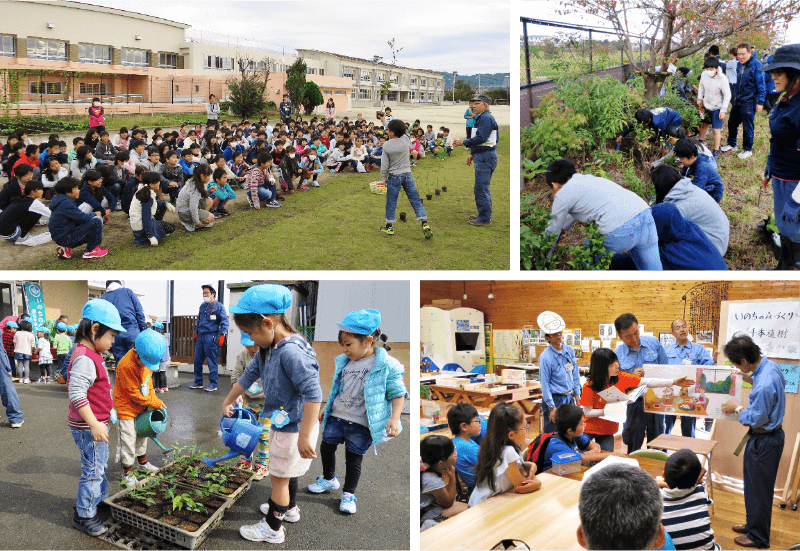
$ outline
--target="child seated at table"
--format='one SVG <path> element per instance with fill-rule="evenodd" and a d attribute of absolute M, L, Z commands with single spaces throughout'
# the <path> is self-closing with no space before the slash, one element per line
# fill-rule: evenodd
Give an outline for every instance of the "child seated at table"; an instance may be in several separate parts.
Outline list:
<path fill-rule="evenodd" d="M 468 506 L 464 503 L 456 501 L 457 495 L 455 463 L 457 458 L 455 447 L 452 440 L 442 435 L 431 435 L 420 441 L 421 474 L 420 517 L 421 531 L 431 527 L 446 519 L 466 510 Z M 443 480 L 446 474 L 448 481 Z"/>
<path fill-rule="evenodd" d="M 595 460 L 602 460 L 605 456 L 598 453 L 601 449 L 599 444 L 591 440 L 588 436 L 584 435 L 585 422 L 582 408 L 573 404 L 563 404 L 558 406 L 555 412 L 555 422 L 557 429 L 557 434 L 552 435 L 544 452 L 543 471 L 552 468 L 552 457 L 557 454 L 573 452 L 583 455 L 584 459 Z"/>
<path fill-rule="evenodd" d="M 481 441 L 486 433 L 486 422 L 482 420 L 474 406 L 463 402 L 455 405 L 447 412 L 447 419 L 450 430 L 453 435 L 453 441 L 457 455 L 455 469 L 462 482 L 467 486 L 468 493 L 471 493 L 475 485 L 475 468 L 477 464 Z"/>
<path fill-rule="evenodd" d="M 696 454 L 686 448 L 672 454 L 667 460 L 664 466 L 664 482 L 660 482 L 664 510 L 661 521 L 666 532 L 670 534 L 676 549 L 721 549 L 716 542 L 710 519 L 708 505 L 713 503 L 700 483 L 705 473 Z"/>
<path fill-rule="evenodd" d="M 482 441 L 475 472 L 475 487 L 468 502 L 470 507 L 477 505 L 492 496 L 511 490 L 514 486 L 506 471 L 510 464 L 516 463 L 525 480 L 530 481 L 527 489 L 538 489 L 542 482 L 535 477 L 536 468 L 533 462 L 524 462 L 519 450 L 525 447 L 525 421 L 521 410 L 511 405 L 502 403 L 492 409 L 488 421 L 486 435 Z"/>

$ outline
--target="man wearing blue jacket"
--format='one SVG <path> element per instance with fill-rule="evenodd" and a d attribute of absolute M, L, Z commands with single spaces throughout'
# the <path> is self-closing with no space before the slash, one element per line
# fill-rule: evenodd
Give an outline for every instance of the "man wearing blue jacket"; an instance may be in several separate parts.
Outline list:
<path fill-rule="evenodd" d="M 693 184 L 707 192 L 719 204 L 724 195 L 724 183 L 715 166 L 707 156 L 699 153 L 696 144 L 689 138 L 683 138 L 677 142 L 674 148 L 674 155 L 683 166 L 680 170 L 681 176 L 690 178 Z"/>
<path fill-rule="evenodd" d="M 126 331 L 118 333 L 115 338 L 111 350 L 117 363 L 119 363 L 123 356 L 132 348 L 139 333 L 148 327 L 142 306 L 136 294 L 130 289 L 124 288 L 120 280 L 107 280 L 106 285 L 106 292 L 101 298 L 113 304 L 118 310 L 122 325 Z"/>
<path fill-rule="evenodd" d="M 682 116 L 674 109 L 667 107 L 660 107 L 652 109 L 638 109 L 635 115 L 636 121 L 649 128 L 655 131 L 655 135 L 647 140 L 648 143 L 658 142 L 667 135 L 667 129 L 670 127 L 680 128 L 683 124 Z M 633 129 L 633 123 L 617 137 L 616 142 L 621 143 L 622 139 L 630 133 Z M 664 150 L 663 154 L 667 155 L 667 150 Z"/>
<path fill-rule="evenodd" d="M 291 119 L 293 112 L 293 107 L 291 103 L 287 94 L 283 94 L 283 101 L 279 105 L 279 110 L 283 121 L 288 124 Z"/>
<path fill-rule="evenodd" d="M 752 156 L 754 132 L 754 115 L 762 111 L 766 95 L 766 89 L 761 69 L 762 65 L 756 58 L 751 55 L 751 47 L 744 42 L 737 47 L 737 58 L 738 62 L 735 89 L 731 103 L 732 108 L 728 123 L 728 143 L 720 149 L 725 152 L 737 149 L 737 139 L 738 127 L 742 124 L 743 138 L 743 150 L 738 156 L 741 160 Z"/>
<path fill-rule="evenodd" d="M 196 343 L 194 362 L 195 382 L 189 387 L 195 389 L 203 388 L 203 365 L 204 361 L 208 363 L 209 373 L 209 385 L 204 389 L 209 392 L 216 391 L 218 382 L 218 359 L 219 349 L 222 345 L 229 327 L 228 314 L 224 306 L 216 300 L 216 293 L 212 285 L 202 285 L 203 293 L 203 303 L 200 308 L 194 336 Z"/>

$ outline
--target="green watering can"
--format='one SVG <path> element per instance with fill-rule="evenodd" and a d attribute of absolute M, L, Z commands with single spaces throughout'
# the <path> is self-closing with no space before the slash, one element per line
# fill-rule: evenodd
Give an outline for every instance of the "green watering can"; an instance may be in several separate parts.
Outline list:
<path fill-rule="evenodd" d="M 174 451 L 171 448 L 167 448 L 159 442 L 156 436 L 164 431 L 167 426 L 167 413 L 165 409 L 163 410 L 151 410 L 140 413 L 135 419 L 135 430 L 138 435 L 151 438 L 161 449 L 164 454 Z"/>

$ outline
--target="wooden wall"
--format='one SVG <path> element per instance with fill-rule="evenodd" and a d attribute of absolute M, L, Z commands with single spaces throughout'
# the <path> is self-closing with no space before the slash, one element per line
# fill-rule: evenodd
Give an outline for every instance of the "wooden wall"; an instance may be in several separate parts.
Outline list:
<path fill-rule="evenodd" d="M 466 281 L 467 300 L 463 299 L 464 281 L 422 281 L 420 285 L 420 306 L 429 305 L 433 299 L 460 299 L 463 307 L 473 308 L 484 312 L 486 323 L 492 323 L 494 331 L 520 329 L 527 324 L 535 325 L 538 314 L 545 310 L 555 311 L 564 318 L 568 329 L 581 329 L 584 337 L 597 337 L 599 323 L 612 323 L 619 314 L 632 312 L 649 333 L 669 332 L 672 320 L 684 316 L 684 302 L 682 298 L 691 287 L 704 281 L 492 281 L 490 286 L 495 299 L 489 301 L 490 281 Z M 730 281 L 727 300 L 739 300 L 790 297 L 800 297 L 800 282 L 778 281 Z"/>

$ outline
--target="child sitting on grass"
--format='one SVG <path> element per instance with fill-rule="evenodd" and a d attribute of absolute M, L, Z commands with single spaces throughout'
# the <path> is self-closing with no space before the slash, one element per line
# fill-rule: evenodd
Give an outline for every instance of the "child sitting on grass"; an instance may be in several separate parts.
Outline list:
<path fill-rule="evenodd" d="M 548 470 L 552 467 L 552 457 L 559 454 L 572 452 L 580 454 L 587 460 L 602 460 L 606 455 L 600 455 L 601 449 L 598 443 L 593 441 L 587 436 L 583 434 L 585 426 L 584 415 L 581 407 L 568 403 L 559 405 L 555 411 L 555 423 L 558 433 L 551 436 L 544 453 L 543 471 Z"/>
<path fill-rule="evenodd" d="M 42 217 L 49 218 L 52 212 L 41 201 L 43 194 L 43 187 L 41 182 L 31 180 L 25 184 L 25 198 L 14 198 L 9 206 L 0 213 L 0 239 L 19 244 L 26 244 L 31 234 L 29 233 L 36 225 Z"/>
<path fill-rule="evenodd" d="M 477 410 L 474 406 L 461 402 L 450 408 L 447 414 L 448 425 L 453 436 L 453 440 L 458 456 L 455 466 L 456 472 L 467 487 L 468 493 L 472 492 L 475 486 L 475 468 L 477 464 L 481 441 L 485 437 L 487 424 L 478 414 Z"/>
<path fill-rule="evenodd" d="M 307 151 L 307 155 L 302 158 L 299 165 L 301 169 L 304 169 L 313 174 L 312 179 L 306 181 L 307 185 L 309 183 L 314 187 L 319 187 L 319 184 L 317 180 L 319 174 L 325 171 L 320 160 L 315 146 L 311 146 Z"/>
<path fill-rule="evenodd" d="M 422 531 L 433 526 L 466 510 L 467 504 L 457 501 L 457 474 L 454 466 L 457 459 L 457 454 L 452 440 L 442 435 L 431 435 L 424 438 L 420 443 L 421 472 L 420 519 Z"/>
<path fill-rule="evenodd" d="M 251 167 L 246 174 L 245 187 L 250 205 L 257 210 L 261 210 L 260 202 L 265 201 L 267 207 L 277 208 L 282 205 L 275 200 L 277 192 L 276 178 L 269 171 L 274 159 L 268 152 L 262 151 L 257 156 L 255 166 Z"/>
<path fill-rule="evenodd" d="M 215 217 L 229 216 L 233 213 L 225 209 L 227 202 L 236 198 L 235 192 L 228 183 L 228 171 L 223 168 L 216 168 L 213 174 L 213 178 L 207 186 L 213 200 L 211 212 L 215 214 Z M 214 191 L 211 191 L 212 186 L 216 188 Z"/>
<path fill-rule="evenodd" d="M 79 209 L 76 202 L 80 193 L 80 182 L 73 178 L 68 177 L 60 180 L 55 187 L 56 194 L 50 204 L 51 215 L 48 226 L 52 238 L 57 246 L 56 250 L 59 258 L 70 259 L 72 249 L 82 244 L 86 244 L 86 249 L 83 255 L 84 259 L 99 258 L 108 255 L 108 250 L 101 248 L 103 228 L 103 221 L 99 212 L 91 213 L 84 212 Z"/>
<path fill-rule="evenodd" d="M 138 245 L 148 245 L 157 246 L 161 240 L 175 231 L 175 226 L 158 220 L 160 207 L 162 210 L 161 216 L 163 217 L 163 210 L 169 210 L 175 212 L 175 206 L 158 200 L 157 192 L 161 184 L 160 174 L 150 171 L 142 174 L 142 181 L 130 205 L 129 218 L 134 237 L 134 242 Z"/>
<path fill-rule="evenodd" d="M 347 145 L 344 141 L 339 141 L 334 148 L 331 149 L 326 161 L 326 165 L 332 173 L 337 173 L 342 171 L 346 167 L 345 163 L 352 158 L 344 152 Z"/>

